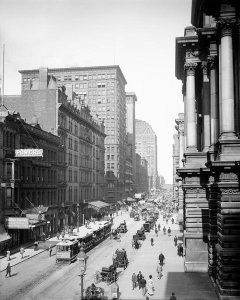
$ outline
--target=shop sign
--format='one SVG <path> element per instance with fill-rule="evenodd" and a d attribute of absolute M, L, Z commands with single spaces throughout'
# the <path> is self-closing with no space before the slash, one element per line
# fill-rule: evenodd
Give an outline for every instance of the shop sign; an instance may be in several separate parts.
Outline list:
<path fill-rule="evenodd" d="M 15 149 L 15 157 L 43 157 L 43 149 L 38 149 L 31 148 L 27 149 Z"/>
<path fill-rule="evenodd" d="M 9 229 L 29 229 L 29 219 L 24 217 L 7 217 L 5 222 L 5 226 Z"/>

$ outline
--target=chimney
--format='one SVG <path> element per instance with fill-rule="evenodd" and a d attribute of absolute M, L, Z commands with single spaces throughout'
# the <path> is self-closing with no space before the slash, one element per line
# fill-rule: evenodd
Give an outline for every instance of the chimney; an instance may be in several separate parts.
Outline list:
<path fill-rule="evenodd" d="M 39 68 L 39 88 L 40 90 L 47 89 L 48 85 L 48 69 L 46 68 Z"/>

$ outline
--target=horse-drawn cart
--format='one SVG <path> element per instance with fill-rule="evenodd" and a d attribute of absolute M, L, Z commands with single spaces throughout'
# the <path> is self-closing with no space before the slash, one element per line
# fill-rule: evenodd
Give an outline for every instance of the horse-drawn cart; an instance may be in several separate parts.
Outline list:
<path fill-rule="evenodd" d="M 103 282 L 107 282 L 105 283 L 110 284 L 115 281 L 116 281 L 117 277 L 116 267 L 114 264 L 107 267 L 102 267 L 102 270 L 95 273 L 94 280 L 95 284 L 96 284 L 102 281 Z"/>
<path fill-rule="evenodd" d="M 126 223 L 121 223 L 118 228 L 118 231 L 121 233 L 126 233 L 127 232 L 127 228 Z"/>
<path fill-rule="evenodd" d="M 84 300 L 103 300 L 104 298 L 104 289 L 100 287 L 95 286 L 92 282 L 92 285 L 86 288 Z"/>
<path fill-rule="evenodd" d="M 145 233 L 144 228 L 139 229 L 141 230 L 137 230 L 136 236 L 137 235 L 139 240 L 145 240 L 146 238 L 146 237 Z"/>
<path fill-rule="evenodd" d="M 139 241 L 139 239 L 138 235 L 133 235 L 133 238 L 132 245 L 134 249 L 139 249 L 141 245 Z"/>
<path fill-rule="evenodd" d="M 127 265 L 128 265 L 128 261 L 126 251 L 124 249 L 120 250 L 117 249 L 113 257 L 113 263 L 116 267 L 117 268 L 122 268 L 126 269 Z"/>

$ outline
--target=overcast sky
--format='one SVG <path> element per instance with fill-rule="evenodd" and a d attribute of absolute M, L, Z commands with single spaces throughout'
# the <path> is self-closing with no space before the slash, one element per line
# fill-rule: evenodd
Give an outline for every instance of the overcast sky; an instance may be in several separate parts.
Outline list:
<path fill-rule="evenodd" d="M 5 44 L 5 94 L 9 95 L 20 94 L 21 85 L 18 70 L 38 68 L 43 66 L 51 68 L 56 67 L 77 67 L 110 65 L 114 64 L 119 65 L 127 81 L 126 91 L 135 92 L 138 99 L 136 106 L 136 117 L 149 123 L 157 135 L 158 141 L 158 172 L 165 177 L 167 183 L 172 183 L 172 153 L 173 135 L 175 131 L 175 119 L 181 111 L 183 113 L 182 86 L 175 76 L 175 38 L 184 35 L 184 28 L 190 25 L 191 13 L 191 0 L 0 0 L 0 35 L 1 57 L 2 63 L 2 45 Z"/>

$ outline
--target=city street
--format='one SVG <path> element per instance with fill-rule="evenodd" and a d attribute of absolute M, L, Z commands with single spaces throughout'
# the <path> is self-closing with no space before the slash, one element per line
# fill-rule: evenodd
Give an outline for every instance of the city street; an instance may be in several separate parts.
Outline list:
<path fill-rule="evenodd" d="M 119 286 L 120 295 L 120 299 L 145 299 L 139 289 L 132 290 L 131 276 L 133 272 L 137 273 L 141 271 L 147 280 L 149 275 L 152 274 L 155 288 L 155 295 L 149 299 L 168 300 L 172 292 L 175 292 L 177 299 L 188 300 L 210 300 L 218 299 L 207 274 L 203 273 L 184 273 L 183 258 L 178 256 L 173 241 L 174 234 L 179 235 L 178 224 L 164 226 L 170 226 L 172 230 L 172 236 L 163 235 L 162 230 L 164 223 L 162 219 L 158 220 L 161 225 L 161 231 L 157 238 L 154 232 L 146 233 L 147 238 L 142 244 L 141 249 L 132 249 L 132 236 L 142 225 L 144 221 L 135 221 L 129 218 L 129 212 L 123 212 L 122 216 L 120 215 L 115 218 L 114 223 L 118 223 L 123 220 L 126 220 L 128 232 L 121 235 L 121 242 L 109 238 L 88 253 L 88 264 L 84 281 L 84 288 L 90 286 L 94 281 L 94 276 L 95 272 L 103 267 L 108 267 L 112 262 L 112 257 L 113 253 L 117 248 L 126 250 L 129 262 L 127 269 L 121 272 L 117 282 Z M 70 265 L 58 266 L 55 263 L 55 255 L 50 258 L 46 251 L 12 268 L 12 272 L 15 276 L 11 278 L 4 278 L 5 272 L 1 272 L 1 299 L 72 299 L 80 295 L 80 280 L 78 263 L 75 262 Z M 166 258 L 161 280 L 157 280 L 156 268 L 160 251 L 162 251 Z M 103 287 L 107 298 L 111 300 L 111 286 L 105 283 L 101 283 L 96 285 Z M 155 242 L 154 246 L 151 246 L 150 239 L 152 236 Z"/>

